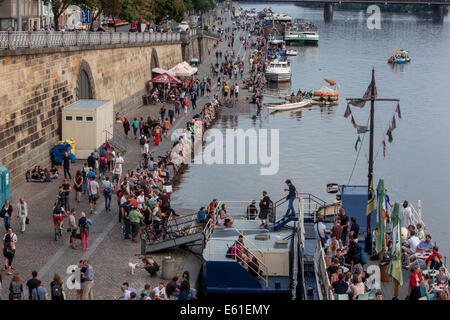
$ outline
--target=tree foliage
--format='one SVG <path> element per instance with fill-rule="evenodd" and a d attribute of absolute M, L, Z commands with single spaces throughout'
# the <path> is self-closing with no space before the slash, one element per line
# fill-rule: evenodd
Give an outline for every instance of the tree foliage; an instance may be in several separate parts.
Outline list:
<path fill-rule="evenodd" d="M 54 20 L 55 30 L 59 31 L 60 30 L 59 19 L 61 15 L 65 12 L 70 5 L 73 5 L 81 7 L 85 6 L 90 0 L 43 0 L 45 5 L 50 5 L 54 16 Z"/>

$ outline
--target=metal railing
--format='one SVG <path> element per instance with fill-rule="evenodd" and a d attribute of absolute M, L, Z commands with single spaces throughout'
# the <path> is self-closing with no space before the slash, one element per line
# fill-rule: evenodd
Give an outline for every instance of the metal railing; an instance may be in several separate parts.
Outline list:
<path fill-rule="evenodd" d="M 126 144 L 123 138 L 118 134 L 114 135 L 110 132 L 108 130 L 104 130 L 104 131 L 106 135 L 106 140 L 108 140 L 114 149 L 122 153 L 124 153 L 126 152 L 126 148 L 125 146 Z"/>
<path fill-rule="evenodd" d="M 264 281 L 266 287 L 268 287 L 268 268 L 266 264 L 252 252 L 252 250 L 246 245 L 247 250 L 249 253 L 248 258 L 250 262 L 254 256 L 259 265 L 259 270 L 253 269 L 247 262 L 247 268 L 251 269 L 256 274 Z M 213 238 L 215 241 L 213 246 L 211 242 L 208 246 L 208 260 L 211 260 L 211 250 L 216 253 L 218 248 L 223 248 L 229 249 L 228 245 L 217 247 L 218 241 L 230 242 L 230 238 Z M 264 255 L 262 251 L 239 231 L 239 230 L 235 229 L 239 234 L 243 236 L 244 240 L 244 243 L 248 243 L 255 249 L 253 250 L 258 252 L 263 258 Z M 241 258 L 235 254 L 231 257 L 237 262 L 243 262 Z M 233 245 L 235 244 L 235 240 L 233 240 Z"/>
<path fill-rule="evenodd" d="M 0 31 L 0 48 L 5 50 L 45 48 L 104 45 L 146 43 L 152 44 L 155 43 L 171 43 L 181 41 L 181 37 L 179 32 L 162 33 L 156 32 L 151 33 L 121 32 L 107 32 L 75 31 L 71 32 L 67 31 Z M 192 30 L 188 34 L 189 38 L 197 35 L 197 30 Z"/>
<path fill-rule="evenodd" d="M 334 300 L 334 294 L 330 287 L 330 281 L 328 276 L 327 269 L 325 261 L 325 253 L 320 240 L 317 240 L 316 246 L 316 250 L 314 258 L 316 279 L 318 287 L 319 296 L 320 300 Z"/>

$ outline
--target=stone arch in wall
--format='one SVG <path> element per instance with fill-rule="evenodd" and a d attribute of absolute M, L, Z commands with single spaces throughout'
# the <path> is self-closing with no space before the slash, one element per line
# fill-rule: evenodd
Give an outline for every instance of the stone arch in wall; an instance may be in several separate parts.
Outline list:
<path fill-rule="evenodd" d="M 151 53 L 150 70 L 153 79 L 154 75 L 154 74 L 152 70 L 155 68 L 159 68 L 160 67 L 158 55 L 156 50 L 153 48 Z"/>
<path fill-rule="evenodd" d="M 77 100 L 84 99 L 95 99 L 96 96 L 95 91 L 95 85 L 94 80 L 91 69 L 86 60 L 82 60 L 78 71 L 77 82 L 77 87 L 76 94 Z"/>

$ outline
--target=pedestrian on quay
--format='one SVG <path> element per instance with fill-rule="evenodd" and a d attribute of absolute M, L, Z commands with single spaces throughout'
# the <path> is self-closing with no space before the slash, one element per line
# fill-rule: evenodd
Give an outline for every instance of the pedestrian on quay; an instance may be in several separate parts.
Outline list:
<path fill-rule="evenodd" d="M 9 289 L 9 300 L 24 300 L 24 292 L 21 277 L 17 274 L 15 274 L 12 279 Z"/>
<path fill-rule="evenodd" d="M 105 210 L 107 211 L 111 211 L 111 202 L 112 188 L 112 184 L 109 179 L 109 177 L 103 177 L 103 181 L 102 185 L 105 201 Z"/>
<path fill-rule="evenodd" d="M 80 203 L 81 197 L 81 195 L 83 191 L 83 185 L 84 179 L 80 170 L 79 169 L 76 173 L 76 175 L 73 180 L 74 183 L 73 188 L 75 192 L 75 200 L 79 203 Z"/>
<path fill-rule="evenodd" d="M 32 300 L 49 300 L 48 293 L 46 289 L 42 286 L 42 281 L 40 280 L 38 280 L 38 286 L 32 290 Z"/>
<path fill-rule="evenodd" d="M 86 268 L 84 264 L 84 260 L 80 260 L 79 263 L 78 267 L 80 270 L 79 286 L 77 290 L 77 300 L 82 300 L 83 298 L 84 288 L 85 280 L 84 275 L 86 271 Z M 74 283 L 78 280 L 74 279 L 71 281 Z"/>
<path fill-rule="evenodd" d="M 38 272 L 34 270 L 33 272 L 32 270 L 32 278 L 27 281 L 26 285 L 28 289 L 28 299 L 31 300 L 32 300 L 32 293 L 33 289 L 37 288 L 39 284 L 38 285 L 39 279 L 36 277 L 38 276 Z"/>
<path fill-rule="evenodd" d="M 175 115 L 174 109 L 170 109 L 168 112 L 170 123 L 171 126 L 173 123 L 173 122 Z"/>
<path fill-rule="evenodd" d="M 64 284 L 59 275 L 60 274 L 55 273 L 54 276 L 53 280 L 50 284 L 51 294 L 51 300 L 65 300 L 65 297 Z"/>
<path fill-rule="evenodd" d="M 166 107 L 165 109 L 164 104 L 160 109 L 161 123 L 163 123 L 165 119 L 166 113 Z"/>
<path fill-rule="evenodd" d="M 63 157 L 62 160 L 63 167 L 64 171 L 64 176 L 66 179 L 68 175 L 71 180 L 72 178 L 70 173 L 71 165 L 71 160 L 68 154 L 68 152 L 65 152 Z"/>
<path fill-rule="evenodd" d="M 87 187 L 88 189 L 89 198 L 90 212 L 91 214 L 95 214 L 97 213 L 96 211 L 97 201 L 99 197 L 99 185 L 97 181 L 95 176 L 93 176 L 88 183 Z"/>
<path fill-rule="evenodd" d="M 17 217 L 20 221 L 21 229 L 21 233 L 25 232 L 26 227 L 26 223 L 27 225 L 29 221 L 28 214 L 28 206 L 24 199 L 25 198 L 20 198 L 18 203 L 17 206 L 17 213 L 18 211 Z"/>
<path fill-rule="evenodd" d="M 74 209 L 72 209 L 69 218 L 69 227 L 68 231 L 71 233 L 70 240 L 71 244 L 71 248 L 75 250 L 77 249 L 76 245 L 77 231 L 78 229 L 76 221 L 76 210 Z"/>
<path fill-rule="evenodd" d="M 94 282 L 94 270 L 92 266 L 88 260 L 84 261 L 84 265 L 86 268 L 85 274 L 84 272 L 85 283 L 83 291 L 83 300 L 94 300 L 93 288 Z"/>
<path fill-rule="evenodd" d="M 3 217 L 4 221 L 4 226 L 7 232 L 10 227 L 10 225 L 11 219 L 13 215 L 13 208 L 10 204 L 10 200 L 6 200 L 0 212 L 0 216 Z"/>
<path fill-rule="evenodd" d="M 135 119 L 134 117 L 133 123 L 132 121 L 131 125 L 133 129 L 134 138 L 137 139 L 137 131 L 139 127 L 139 122 L 136 117 Z"/>
<path fill-rule="evenodd" d="M 158 123 L 155 127 L 154 132 L 155 145 L 158 146 L 159 146 L 160 142 L 161 134 L 161 128 Z"/>
<path fill-rule="evenodd" d="M 166 118 L 163 124 L 163 130 L 165 139 L 166 138 L 168 137 L 168 133 L 170 128 L 170 124 L 171 126 L 169 119 Z"/>
<path fill-rule="evenodd" d="M 64 207 L 66 211 L 70 211 L 69 195 L 72 188 L 68 182 L 67 178 L 66 180 L 65 178 L 62 185 L 64 194 L 63 193 L 64 199 Z"/>
<path fill-rule="evenodd" d="M 7 270 L 7 275 L 12 275 L 12 271 L 13 267 L 12 265 L 13 261 L 16 251 L 17 238 L 16 234 L 14 234 L 11 227 L 10 227 L 5 235 L 4 235 L 2 243 L 3 254 L 5 258 L 4 265 L 4 270 Z"/>
<path fill-rule="evenodd" d="M 296 198 L 299 198 L 299 194 L 295 187 L 289 179 L 284 182 L 287 184 L 288 188 L 286 188 L 284 189 L 285 193 L 287 190 L 289 193 L 287 197 L 285 198 L 289 201 L 288 204 L 288 208 L 286 212 L 286 216 L 290 216 L 288 215 L 295 216 L 295 213 L 296 215 L 293 205 L 293 203 Z"/>
<path fill-rule="evenodd" d="M 80 231 L 81 237 L 81 244 L 82 250 L 84 250 L 88 251 L 88 239 L 89 225 L 86 216 L 87 215 L 83 212 L 81 212 L 81 216 L 78 222 L 78 226 Z"/>
<path fill-rule="evenodd" d="M 128 217 L 130 221 L 132 232 L 131 237 L 132 235 L 132 239 L 130 239 L 134 242 L 136 242 L 136 237 L 138 236 L 140 227 L 140 223 L 142 222 L 144 217 L 143 216 L 139 210 L 139 209 L 136 208 L 134 206 L 133 208 L 128 215 Z"/>
<path fill-rule="evenodd" d="M 125 117 L 124 116 L 123 124 L 124 132 L 126 137 L 128 138 L 128 133 L 130 130 L 130 124 L 129 120 Z"/>

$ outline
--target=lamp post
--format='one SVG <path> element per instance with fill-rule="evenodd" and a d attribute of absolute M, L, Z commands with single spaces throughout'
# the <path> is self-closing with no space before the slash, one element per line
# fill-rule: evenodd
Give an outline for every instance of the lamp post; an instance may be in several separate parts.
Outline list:
<path fill-rule="evenodd" d="M 21 13 L 21 9 L 20 0 L 17 0 L 17 31 L 22 31 L 22 24 Z"/>

